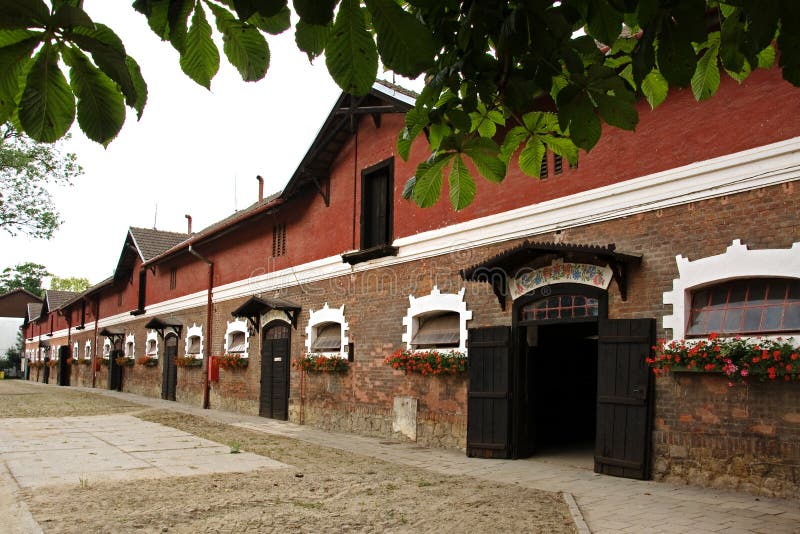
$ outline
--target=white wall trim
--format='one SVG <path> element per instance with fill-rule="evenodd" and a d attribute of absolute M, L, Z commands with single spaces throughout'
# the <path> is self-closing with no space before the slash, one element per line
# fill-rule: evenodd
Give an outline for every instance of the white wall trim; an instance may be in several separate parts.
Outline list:
<path fill-rule="evenodd" d="M 185 341 L 185 349 L 184 353 L 186 356 L 190 356 L 189 350 L 190 344 L 190 339 L 193 337 L 199 337 L 200 341 L 200 348 L 199 353 L 193 355 L 195 359 L 202 359 L 204 352 L 204 341 L 202 325 L 198 325 L 194 322 L 187 330 Z"/>
<path fill-rule="evenodd" d="M 311 347 L 316 338 L 316 326 L 326 323 L 336 323 L 340 324 L 341 330 L 341 343 L 338 354 L 346 358 L 346 348 L 349 343 L 349 337 L 345 334 L 349 329 L 349 325 L 345 319 L 344 311 L 345 307 L 344 304 L 338 308 L 330 308 L 326 301 L 322 309 L 315 311 L 309 308 L 309 322 L 305 330 L 306 334 L 306 339 L 305 344 L 307 353 L 312 353 Z"/>
<path fill-rule="evenodd" d="M 247 278 L 213 288 L 212 296 L 215 303 L 279 290 L 288 286 L 297 286 L 344 275 L 452 253 L 562 229 L 596 223 L 716 197 L 767 187 L 800 179 L 800 136 L 790 139 L 636 178 L 547 201 L 417 234 L 396 239 L 393 244 L 399 248 L 399 255 L 380 258 L 352 266 L 342 262 L 341 256 L 336 255 L 277 271 L 253 273 Z M 147 305 L 144 318 L 205 306 L 207 302 L 207 291 L 203 290 L 185 296 Z M 98 328 L 129 322 L 131 317 L 127 312 L 98 320 Z"/>
<path fill-rule="evenodd" d="M 242 357 L 246 358 L 249 354 L 249 332 L 247 320 L 237 318 L 232 321 L 227 321 L 227 326 L 224 341 L 224 352 L 227 353 L 229 348 L 230 340 L 230 336 L 234 333 L 239 332 L 243 332 L 245 336 L 245 348 Z"/>
<path fill-rule="evenodd" d="M 135 358 L 135 334 L 133 333 L 126 334 L 125 343 L 123 347 L 123 351 L 128 358 Z M 130 343 L 131 350 L 129 351 L 127 350 Z"/>
<path fill-rule="evenodd" d="M 103 347 L 102 356 L 107 359 L 110 357 L 110 353 L 112 349 L 112 344 L 110 338 L 106 337 L 105 338 L 103 343 Z"/>
<path fill-rule="evenodd" d="M 76 340 L 73 345 L 73 349 L 72 356 L 73 359 L 79 357 L 79 344 Z"/>
<path fill-rule="evenodd" d="M 146 336 L 145 351 L 145 355 L 158 359 L 158 352 L 159 338 L 157 332 L 154 330 L 149 330 Z M 151 342 L 154 342 L 154 351 L 149 350 Z"/>
<path fill-rule="evenodd" d="M 402 340 L 408 350 L 412 350 L 411 341 L 419 325 L 419 316 L 433 312 L 455 312 L 459 314 L 460 320 L 459 324 L 460 334 L 458 351 L 466 352 L 467 328 L 467 321 L 472 320 L 473 312 L 467 309 L 467 305 L 464 299 L 465 291 L 464 287 L 457 293 L 441 293 L 438 287 L 434 286 L 430 294 L 417 298 L 409 294 L 409 306 L 406 316 L 401 319 L 406 331 L 402 334 Z"/>
<path fill-rule="evenodd" d="M 85 344 L 84 347 L 84 359 L 91 359 L 92 355 L 92 340 L 88 339 Z"/>
<path fill-rule="evenodd" d="M 672 330 L 672 339 L 681 339 L 685 337 L 685 329 L 688 318 L 692 291 L 703 286 L 728 280 L 743 278 L 768 277 L 800 278 L 800 242 L 794 243 L 792 247 L 787 249 L 769 249 L 751 250 L 736 238 L 724 253 L 691 261 L 681 255 L 675 256 L 680 277 L 673 280 L 673 290 L 663 293 L 663 304 L 672 304 L 672 314 L 663 317 L 663 328 Z"/>

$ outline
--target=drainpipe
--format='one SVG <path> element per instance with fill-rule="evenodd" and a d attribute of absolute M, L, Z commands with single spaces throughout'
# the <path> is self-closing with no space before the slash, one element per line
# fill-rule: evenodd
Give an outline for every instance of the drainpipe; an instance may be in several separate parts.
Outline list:
<path fill-rule="evenodd" d="M 95 319 L 94 324 L 93 347 L 93 352 L 91 356 L 92 382 L 93 390 L 96 386 L 97 364 L 97 348 L 98 332 L 99 310 L 99 296 L 96 296 L 94 300 L 94 313 Z"/>
<path fill-rule="evenodd" d="M 210 379 L 209 375 L 211 371 L 210 361 L 211 355 L 211 344 L 213 340 L 212 322 L 213 304 L 212 296 L 214 273 L 214 263 L 196 251 L 191 244 L 188 246 L 188 252 L 208 265 L 209 278 L 208 282 L 207 299 L 207 303 L 206 334 L 208 341 L 205 345 L 204 350 L 205 367 L 204 382 L 203 408 L 207 410 L 210 406 L 209 398 L 210 396 Z"/>
<path fill-rule="evenodd" d="M 263 197 L 264 181 L 263 179 L 259 174 L 256 178 L 259 184 L 258 189 L 258 200 L 259 202 L 263 201 Z"/>

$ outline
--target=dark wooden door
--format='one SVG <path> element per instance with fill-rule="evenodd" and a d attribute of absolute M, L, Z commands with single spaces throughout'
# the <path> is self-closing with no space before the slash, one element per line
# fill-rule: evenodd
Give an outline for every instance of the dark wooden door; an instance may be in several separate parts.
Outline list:
<path fill-rule="evenodd" d="M 598 358 L 597 424 L 595 452 L 595 472 L 616 476 L 639 479 L 649 479 L 652 417 L 652 374 L 645 361 L 654 342 L 655 319 L 606 320 L 599 321 Z"/>
<path fill-rule="evenodd" d="M 167 400 L 176 401 L 177 372 L 176 358 L 177 356 L 178 338 L 174 335 L 168 335 L 165 340 L 165 345 L 162 364 L 162 389 L 161 398 Z"/>
<path fill-rule="evenodd" d="M 282 323 L 274 323 L 266 327 L 263 332 L 261 357 L 262 361 L 261 370 L 261 386 L 260 409 L 259 414 L 264 417 L 284 420 L 288 420 L 289 376 L 289 364 L 290 330 L 289 325 Z"/>
<path fill-rule="evenodd" d="M 509 458 L 511 454 L 510 438 L 511 382 L 511 329 L 507 327 L 489 327 L 468 330 L 468 370 L 469 378 L 468 401 L 467 442 L 467 455 L 471 457 Z"/>
<path fill-rule="evenodd" d="M 63 346 L 59 348 L 59 378 L 58 383 L 62 386 L 70 386 L 71 372 L 71 365 L 66 361 L 70 358 L 71 350 L 69 346 Z"/>

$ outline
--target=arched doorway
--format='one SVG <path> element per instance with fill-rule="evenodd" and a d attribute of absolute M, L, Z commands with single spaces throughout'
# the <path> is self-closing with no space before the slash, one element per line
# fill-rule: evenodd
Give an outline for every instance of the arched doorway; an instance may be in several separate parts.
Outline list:
<path fill-rule="evenodd" d="M 118 365 L 116 361 L 117 358 L 124 355 L 123 348 L 123 339 L 119 336 L 114 339 L 113 345 L 113 349 L 110 354 L 109 360 L 108 389 L 113 390 L 122 391 L 122 385 L 123 375 L 122 366 Z"/>
<path fill-rule="evenodd" d="M 263 328 L 262 333 L 261 358 L 261 390 L 259 415 L 270 418 L 288 420 L 289 378 L 290 340 L 291 335 L 290 324 L 282 321 L 272 321 Z"/>
<path fill-rule="evenodd" d="M 162 361 L 162 389 L 161 398 L 167 400 L 176 401 L 177 369 L 176 363 L 178 344 L 178 336 L 172 332 L 166 335 L 164 342 L 164 349 Z"/>
<path fill-rule="evenodd" d="M 516 389 L 519 400 L 516 404 L 515 429 L 516 457 L 525 457 L 534 454 L 578 455 L 585 457 L 587 466 L 591 467 L 591 460 L 595 443 L 597 403 L 598 357 L 598 321 L 607 317 L 607 294 L 605 290 L 581 284 L 555 284 L 542 288 L 516 300 L 513 307 L 513 324 L 517 339 Z"/>

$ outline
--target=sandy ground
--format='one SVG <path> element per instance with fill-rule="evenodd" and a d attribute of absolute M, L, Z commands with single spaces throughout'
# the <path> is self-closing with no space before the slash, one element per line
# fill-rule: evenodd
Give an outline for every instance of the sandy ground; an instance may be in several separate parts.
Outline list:
<path fill-rule="evenodd" d="M 105 532 L 274 532 L 289 529 L 310 532 L 326 530 L 364 532 L 574 532 L 573 522 L 560 495 L 516 486 L 492 483 L 467 477 L 450 477 L 313 445 L 288 438 L 238 428 L 171 411 L 151 410 L 110 398 L 53 387 L 41 388 L 16 381 L 0 381 L 0 417 L 28 417 L 128 412 L 145 420 L 160 423 L 230 446 L 232 452 L 242 449 L 292 465 L 291 469 L 103 483 L 84 480 L 76 485 L 47 487 L 22 492 L 22 498 L 45 532 L 66 533 Z"/>

